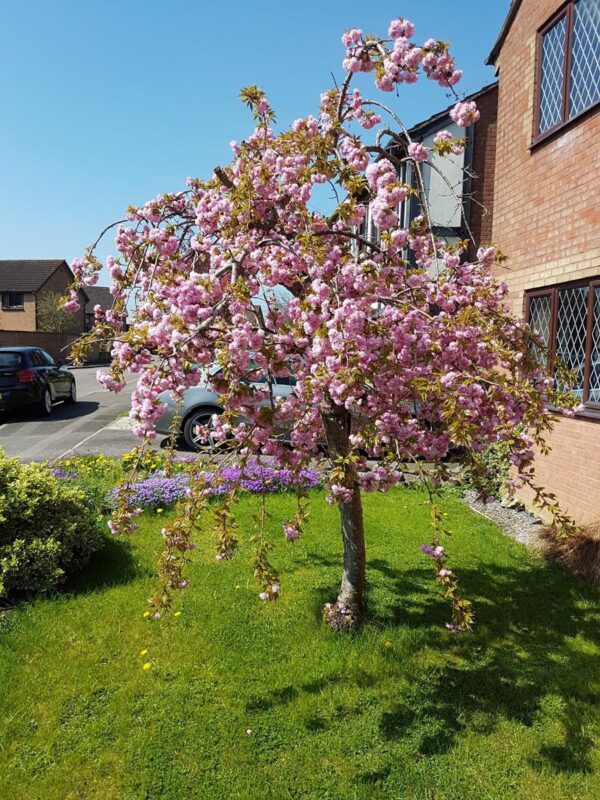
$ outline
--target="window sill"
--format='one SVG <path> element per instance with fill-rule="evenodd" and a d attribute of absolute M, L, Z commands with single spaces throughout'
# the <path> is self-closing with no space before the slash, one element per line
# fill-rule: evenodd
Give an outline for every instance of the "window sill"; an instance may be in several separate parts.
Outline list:
<path fill-rule="evenodd" d="M 573 416 L 568 416 L 556 409 L 549 407 L 549 410 L 556 416 L 569 419 L 584 420 L 600 422 L 600 407 L 585 407 L 581 410 L 576 412 Z"/>
<path fill-rule="evenodd" d="M 548 131 L 536 137 L 528 148 L 530 152 L 536 150 L 539 146 L 564 133 L 583 119 L 589 116 L 600 107 L 600 99 L 593 104 L 575 116 L 565 122 L 561 123 Z"/>
<path fill-rule="evenodd" d="M 2 307 L 2 312 L 25 311 L 25 307 L 23 306 L 15 306 L 17 307 L 12 307 L 8 308 Z"/>

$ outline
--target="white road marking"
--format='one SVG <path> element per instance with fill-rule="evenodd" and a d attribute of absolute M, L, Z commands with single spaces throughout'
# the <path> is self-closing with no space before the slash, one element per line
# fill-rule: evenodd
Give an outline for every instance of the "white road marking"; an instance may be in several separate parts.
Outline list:
<path fill-rule="evenodd" d="M 131 430 L 133 422 L 127 415 L 123 417 L 119 417 L 111 423 L 106 426 L 108 430 Z"/>
<path fill-rule="evenodd" d="M 105 393 L 110 390 L 105 389 L 99 385 L 98 389 L 82 394 L 78 394 L 78 399 L 94 394 L 99 393 Z M 136 376 L 133 380 L 126 382 L 126 386 L 130 385 L 138 380 Z"/>
<path fill-rule="evenodd" d="M 61 455 L 57 456 L 55 460 L 59 460 L 63 458 L 67 455 L 98 434 L 104 431 L 109 428 L 113 421 L 109 423 L 83 439 L 63 453 Z"/>

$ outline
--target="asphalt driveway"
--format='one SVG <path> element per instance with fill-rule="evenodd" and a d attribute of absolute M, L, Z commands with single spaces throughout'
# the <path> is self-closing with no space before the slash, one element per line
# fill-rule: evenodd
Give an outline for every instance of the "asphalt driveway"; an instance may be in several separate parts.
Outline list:
<path fill-rule="evenodd" d="M 130 405 L 130 397 L 137 379 L 134 375 L 127 375 L 127 387 L 117 395 L 103 389 L 96 381 L 96 366 L 72 370 L 77 380 L 78 402 L 73 406 L 57 403 L 49 417 L 40 417 L 35 410 L 24 410 L 16 414 L 0 412 L 0 446 L 10 456 L 17 456 L 26 461 L 50 460 L 69 454 L 100 454 L 118 456 L 132 449 L 139 441 L 131 431 L 127 415 Z"/>

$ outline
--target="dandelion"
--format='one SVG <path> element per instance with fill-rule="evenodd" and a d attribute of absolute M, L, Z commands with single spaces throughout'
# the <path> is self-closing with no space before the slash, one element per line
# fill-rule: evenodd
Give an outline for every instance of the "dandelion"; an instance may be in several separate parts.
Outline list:
<path fill-rule="evenodd" d="M 174 616 L 177 617 L 181 616 L 182 612 L 180 611 L 178 611 L 174 613 Z"/>
<path fill-rule="evenodd" d="M 157 514 L 159 514 L 163 513 L 163 509 L 161 508 L 157 508 L 156 511 Z"/>
<path fill-rule="evenodd" d="M 142 667 L 142 669 L 146 671 L 152 668 L 152 666 L 151 662 L 145 662 Z"/>
<path fill-rule="evenodd" d="M 394 644 L 390 641 L 386 641 L 384 646 L 385 646 L 386 649 L 392 649 L 393 645 Z"/>
<path fill-rule="evenodd" d="M 148 652 L 148 650 L 149 649 L 145 648 L 141 650 L 139 655 L 141 656 L 145 656 Z"/>
<path fill-rule="evenodd" d="M 150 610 L 149 612 L 148 610 L 144 612 L 143 615 L 144 618 L 148 618 L 150 615 Z"/>

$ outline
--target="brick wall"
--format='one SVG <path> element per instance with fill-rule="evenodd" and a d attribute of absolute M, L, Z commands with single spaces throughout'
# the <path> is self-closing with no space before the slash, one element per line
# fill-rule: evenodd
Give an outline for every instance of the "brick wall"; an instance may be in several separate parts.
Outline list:
<path fill-rule="evenodd" d="M 46 351 L 57 360 L 69 360 L 71 347 L 79 337 L 73 334 L 50 333 L 35 331 L 0 330 L 0 347 L 18 347 L 22 346 L 37 347 Z M 97 343 L 92 346 L 87 355 L 87 363 L 91 364 L 106 363 L 109 359 L 106 350 L 101 350 Z"/>
<path fill-rule="evenodd" d="M 24 293 L 24 306 L 22 310 L 2 310 L 0 304 L 0 329 L 16 330 L 21 331 L 35 331 L 36 327 L 36 314 L 35 297 L 33 293 Z"/>
<path fill-rule="evenodd" d="M 473 134 L 472 168 L 475 175 L 471 189 L 472 199 L 470 213 L 470 227 L 477 244 L 488 244 L 492 242 L 492 228 L 494 193 L 498 87 L 495 86 L 477 98 L 477 104 L 481 117 L 474 127 Z M 474 257 L 474 252 L 469 252 L 469 258 Z M 471 251 L 476 249 L 471 245 Z"/>
<path fill-rule="evenodd" d="M 533 137 L 536 70 L 536 30 L 559 8 L 560 0 L 523 0 L 496 62 L 500 74 L 497 129 L 492 240 L 510 259 L 500 273 L 509 286 L 511 304 L 515 312 L 522 313 L 524 290 L 590 276 L 600 276 L 600 205 L 597 200 L 597 186 L 600 175 L 600 109 L 594 111 L 535 147 L 531 147 Z M 540 482 L 556 494 L 561 505 L 582 522 L 600 517 L 600 422 L 578 419 L 560 419 L 549 441 L 553 448 L 551 456 L 536 460 Z"/>

